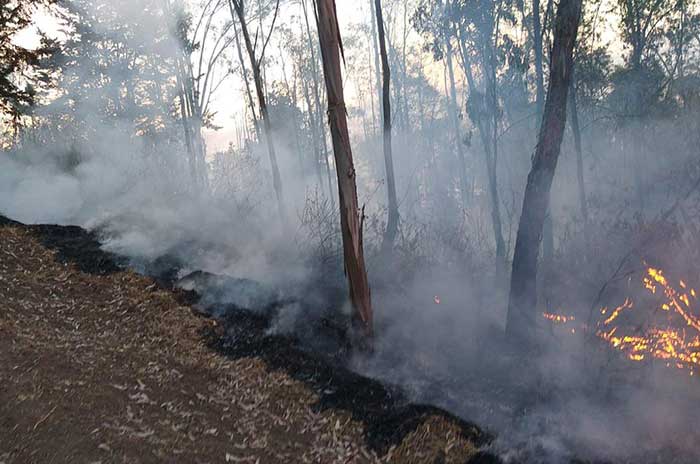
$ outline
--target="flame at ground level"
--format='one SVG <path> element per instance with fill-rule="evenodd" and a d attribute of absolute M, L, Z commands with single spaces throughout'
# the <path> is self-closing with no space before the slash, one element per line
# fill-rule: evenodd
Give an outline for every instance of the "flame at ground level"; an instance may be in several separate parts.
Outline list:
<path fill-rule="evenodd" d="M 613 348 L 624 353 L 627 358 L 633 361 L 660 360 L 670 367 L 688 370 L 690 375 L 694 375 L 695 369 L 700 367 L 700 320 L 691 304 L 697 301 L 696 291 L 688 286 L 684 280 L 680 280 L 677 289 L 671 284 L 661 269 L 648 266 L 642 280 L 643 287 L 652 295 L 663 297 L 661 303 L 646 314 L 634 313 L 635 306 L 631 297 L 627 297 L 622 304 L 611 310 L 606 307 L 600 309 L 601 320 L 597 323 L 595 334 Z M 543 317 L 554 324 L 571 324 L 575 322 L 575 317 L 568 315 L 549 313 L 543 313 Z M 623 323 L 623 319 L 630 320 Z"/>
<path fill-rule="evenodd" d="M 553 323 L 564 324 L 570 322 L 575 321 L 575 317 L 566 315 L 551 313 L 544 312 L 543 315 L 544 318 L 553 322 Z"/>

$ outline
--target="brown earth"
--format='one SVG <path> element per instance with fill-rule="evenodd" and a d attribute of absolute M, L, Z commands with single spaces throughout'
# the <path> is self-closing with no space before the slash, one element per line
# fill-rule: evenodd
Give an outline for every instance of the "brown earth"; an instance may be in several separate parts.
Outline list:
<path fill-rule="evenodd" d="M 241 349 L 224 340 L 224 322 L 198 316 L 180 295 L 156 284 L 153 280 L 116 266 L 113 257 L 100 251 L 95 238 L 80 229 L 51 226 L 26 226 L 0 218 L 0 463 L 139 463 L 146 462 L 227 463 L 353 463 L 376 462 L 443 463 L 491 462 L 492 458 L 476 449 L 488 439 L 475 427 L 435 408 L 404 404 L 393 399 L 392 392 L 375 382 L 333 367 L 293 348 L 283 339 L 254 337 Z"/>

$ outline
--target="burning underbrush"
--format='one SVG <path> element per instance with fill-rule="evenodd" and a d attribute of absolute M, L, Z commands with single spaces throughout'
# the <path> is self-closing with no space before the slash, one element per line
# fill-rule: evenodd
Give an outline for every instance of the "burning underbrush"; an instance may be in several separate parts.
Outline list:
<path fill-rule="evenodd" d="M 587 323 L 583 323 L 574 315 L 563 312 L 552 313 L 546 312 L 542 313 L 543 318 L 553 325 L 561 326 L 573 334 L 577 331 L 596 338 L 604 343 L 614 351 L 618 351 L 627 359 L 634 362 L 651 363 L 660 363 L 666 367 L 685 370 L 692 377 L 700 366 L 700 318 L 697 292 L 682 279 L 671 281 L 664 270 L 646 265 L 643 275 L 639 281 L 630 276 L 626 286 L 630 293 L 619 305 L 612 307 L 604 306 L 590 316 Z"/>

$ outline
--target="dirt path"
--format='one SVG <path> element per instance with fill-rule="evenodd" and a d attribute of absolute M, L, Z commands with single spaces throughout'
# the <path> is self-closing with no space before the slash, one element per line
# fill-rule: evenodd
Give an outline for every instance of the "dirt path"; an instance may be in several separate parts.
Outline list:
<path fill-rule="evenodd" d="M 223 332 L 216 321 L 199 317 L 173 292 L 160 288 L 150 279 L 128 271 L 120 271 L 89 235 L 77 228 L 48 228 L 23 226 L 0 218 L 0 464 L 20 463 L 205 462 L 257 463 L 474 462 L 489 458 L 476 452 L 475 443 L 485 439 L 477 429 L 430 408 L 413 408 L 411 414 L 395 414 L 392 422 L 381 424 L 385 417 L 366 410 L 362 419 L 348 407 L 320 406 L 324 393 L 316 383 L 303 381 L 283 360 L 283 354 L 228 353 L 214 347 Z M 79 249 L 84 258 L 77 263 L 69 253 Z"/>

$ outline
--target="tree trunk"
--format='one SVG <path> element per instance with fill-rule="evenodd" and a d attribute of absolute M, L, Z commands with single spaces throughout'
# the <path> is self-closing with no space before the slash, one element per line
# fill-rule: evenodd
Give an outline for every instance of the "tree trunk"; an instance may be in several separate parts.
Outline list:
<path fill-rule="evenodd" d="M 370 0 L 371 22 L 372 42 L 374 59 L 375 73 L 376 97 L 380 102 L 382 97 L 382 85 L 380 75 L 380 71 L 381 67 L 380 62 L 378 42 L 378 36 L 376 26 L 377 22 L 376 13 L 376 9 L 374 3 L 375 0 Z M 379 111 L 380 127 L 383 127 L 383 113 Z"/>
<path fill-rule="evenodd" d="M 408 13 L 407 2 L 403 2 L 403 26 L 402 49 L 402 63 L 400 71 L 401 73 L 401 95 L 403 99 L 403 109 L 402 113 L 404 120 L 403 127 L 406 131 L 410 130 L 410 119 L 407 92 L 407 57 L 406 50 L 408 31 L 407 25 Z"/>
<path fill-rule="evenodd" d="M 495 30 L 493 41 L 489 40 L 487 49 L 488 55 L 483 57 L 483 69 L 485 73 L 488 65 L 490 78 L 486 80 L 490 89 L 492 125 L 492 145 L 493 149 L 491 159 L 490 179 L 489 183 L 491 192 L 492 204 L 492 217 L 496 247 L 496 284 L 501 285 L 506 279 L 506 257 L 507 253 L 503 236 L 498 189 L 498 157 L 499 153 L 498 138 L 498 128 L 500 119 L 498 101 L 497 60 L 496 50 L 499 33 L 499 19 L 497 14 L 496 18 L 491 18 L 488 22 L 495 21 Z"/>
<path fill-rule="evenodd" d="M 328 151 L 327 147 L 325 126 L 323 125 L 321 116 L 322 112 L 320 100 L 320 87 L 318 79 L 318 75 L 317 62 L 311 32 L 306 4 L 306 0 L 301 0 L 302 4 L 307 34 L 307 39 L 311 55 L 312 70 L 314 97 L 314 101 L 316 109 L 316 113 L 319 115 L 318 120 L 318 131 L 321 142 L 321 148 L 322 162 L 326 170 L 329 194 L 329 199 L 332 205 L 334 205 L 334 196 L 330 166 L 328 160 Z"/>
<path fill-rule="evenodd" d="M 393 246 L 398 229 L 399 217 L 392 154 L 392 136 L 390 81 L 390 69 L 387 54 L 381 0 L 375 0 L 378 36 L 381 56 L 383 84 L 382 94 L 383 110 L 383 147 L 385 162 L 385 166 L 387 185 L 388 207 L 388 214 L 387 227 L 383 239 L 382 249 L 387 253 Z"/>
<path fill-rule="evenodd" d="M 543 62 L 542 35 L 540 16 L 540 0 L 533 0 L 533 43 L 535 59 L 536 85 L 536 102 L 538 123 L 540 122 L 543 114 L 544 106 L 544 91 Z"/>
<path fill-rule="evenodd" d="M 538 124 L 542 121 L 544 106 L 544 87 L 543 64 L 542 31 L 540 17 L 540 0 L 533 0 L 533 42 L 535 58 L 536 84 L 536 119 Z M 547 289 L 552 266 L 554 251 L 554 230 L 552 213 L 550 208 L 546 214 L 543 232 L 543 241 L 542 246 L 545 289 Z M 544 300 L 549 301 L 549 293 L 545 292 Z"/>
<path fill-rule="evenodd" d="M 318 131 L 318 127 L 315 114 L 312 105 L 308 87 L 306 80 L 302 79 L 302 86 L 303 88 L 305 101 L 308 109 L 309 117 L 309 123 L 311 131 L 314 157 L 314 170 L 317 177 L 319 188 L 323 189 L 323 180 L 320 169 L 321 163 L 321 156 L 319 150 Z"/>
<path fill-rule="evenodd" d="M 584 234 L 588 223 L 588 216 L 587 199 L 584 180 L 584 173 L 581 134 L 578 115 L 577 94 L 574 78 L 572 77 L 569 99 L 570 101 L 570 115 L 576 153 L 577 173 L 577 179 L 579 196 L 579 200 L 582 217 L 584 224 Z"/>
<path fill-rule="evenodd" d="M 681 18 L 680 32 L 678 37 L 679 42 L 676 48 L 678 76 L 678 80 L 682 82 L 685 75 L 684 71 L 685 61 L 685 50 L 686 28 L 686 0 L 680 0 L 678 6 L 680 10 Z"/>
<path fill-rule="evenodd" d="M 500 210 L 500 203 L 498 193 L 497 170 L 497 160 L 496 153 L 492 152 L 492 148 L 497 148 L 497 133 L 495 128 L 493 132 L 494 138 L 491 137 L 490 125 L 487 117 L 483 117 L 477 113 L 474 121 L 476 125 L 482 142 L 488 181 L 488 188 L 496 253 L 496 284 L 501 285 L 506 266 L 506 258 L 505 241 L 503 237 Z M 468 83 L 470 94 L 474 96 L 479 95 L 472 71 L 463 30 L 457 30 L 456 33 L 459 39 L 463 68 Z M 486 71 L 486 60 L 482 60 L 482 71 Z M 495 95 L 495 88 L 488 93 Z M 493 117 L 493 123 L 497 123 L 497 117 Z M 497 108 L 492 109 L 495 113 Z"/>
<path fill-rule="evenodd" d="M 181 56 L 182 51 L 178 48 L 174 57 L 175 63 L 175 71 L 181 119 L 185 141 L 191 178 L 196 187 L 198 183 L 197 156 L 195 150 L 195 144 L 193 138 L 193 128 L 191 124 L 191 114 L 188 104 L 188 98 L 186 94 L 187 88 L 186 84 L 187 80 L 183 56 Z M 168 17 L 172 15 L 171 6 L 169 0 L 165 0 L 162 5 L 164 14 Z"/>
<path fill-rule="evenodd" d="M 466 172 L 466 166 L 464 150 L 461 138 L 460 124 L 458 114 L 460 108 L 457 101 L 455 79 L 453 67 L 453 51 L 449 36 L 445 38 L 446 54 L 446 59 L 450 89 L 450 104 L 449 113 L 453 127 L 458 158 L 458 164 L 460 187 L 461 193 L 462 207 L 466 209 L 468 201 L 468 184 Z"/>
<path fill-rule="evenodd" d="M 284 203 L 281 178 L 274 144 L 270 119 L 267 107 L 260 66 L 262 57 L 258 60 L 255 56 L 255 51 L 250 37 L 245 19 L 245 15 L 242 1 L 229 0 L 229 6 L 233 15 L 233 9 L 240 22 L 246 48 L 251 64 L 256 91 L 262 119 L 271 167 L 273 179 L 273 184 L 280 214 L 283 220 L 286 220 L 286 209 Z"/>
<path fill-rule="evenodd" d="M 318 0 L 318 16 L 319 36 L 328 101 L 328 116 L 333 144 L 337 175 L 345 267 L 346 274 L 348 278 L 350 297 L 353 309 L 353 319 L 360 332 L 365 348 L 371 341 L 373 330 L 373 322 L 370 292 L 364 259 L 362 231 L 363 213 L 359 212 L 355 179 L 356 173 L 354 168 L 347 122 L 341 71 L 341 57 L 342 45 L 337 22 L 335 0 Z"/>
<path fill-rule="evenodd" d="M 259 64 L 262 85 L 263 91 L 266 101 L 268 96 L 266 66 L 265 68 L 264 56 L 261 56 L 258 62 Z M 258 33 L 262 35 L 264 30 L 263 23 L 264 18 L 262 4 L 261 0 L 257 0 Z M 240 0 L 241 4 L 245 0 Z"/>
<path fill-rule="evenodd" d="M 537 313 L 537 294 L 536 283 L 538 254 L 545 216 L 549 206 L 550 191 L 559 155 L 566 122 L 567 95 L 569 90 L 573 68 L 573 52 L 580 20 L 582 0 L 561 0 L 557 13 L 553 50 L 551 57 L 549 84 L 543 119 L 539 132 L 537 147 L 527 182 L 514 253 L 506 331 L 510 338 L 517 342 L 522 342 L 528 345 L 535 341 L 535 329 Z"/>
<path fill-rule="evenodd" d="M 189 115 L 190 126 L 192 133 L 192 141 L 193 151 L 197 168 L 197 182 L 206 184 L 205 155 L 204 143 L 202 136 L 202 110 L 199 104 L 199 97 L 194 75 L 193 67 L 189 57 L 185 57 L 183 65 L 184 78 L 183 80 L 186 99 Z"/>
<path fill-rule="evenodd" d="M 262 140 L 258 123 L 258 119 L 256 114 L 254 101 L 250 87 L 247 70 L 242 52 L 241 46 L 237 29 L 234 21 L 234 33 L 238 57 L 241 65 L 242 75 L 245 85 L 247 98 L 253 119 L 253 125 L 258 143 Z"/>
<path fill-rule="evenodd" d="M 644 184 L 646 161 L 645 156 L 645 147 L 642 141 L 644 133 L 643 129 L 644 97 L 642 83 L 644 79 L 644 72 L 642 60 L 645 48 L 645 34 L 642 28 L 641 7 L 635 3 L 631 35 L 633 44 L 632 59 L 634 93 L 633 112 L 631 127 L 629 133 L 630 141 L 628 145 L 631 149 L 632 169 L 636 189 L 638 213 L 640 217 L 644 217 L 646 198 L 646 191 Z"/>
<path fill-rule="evenodd" d="M 280 68 L 282 72 L 284 82 L 288 95 L 291 100 L 291 106 L 294 110 L 298 107 L 297 100 L 296 71 L 294 71 L 294 78 L 293 85 L 290 86 L 286 71 L 286 64 L 281 47 L 279 50 L 280 64 Z M 300 178 L 304 178 L 305 174 L 304 163 L 304 157 L 302 152 L 298 129 L 299 127 L 296 110 L 292 112 L 292 123 L 296 148 L 300 171 Z"/>
<path fill-rule="evenodd" d="M 177 83 L 181 118 L 188 156 L 188 163 L 192 180 L 196 186 L 197 180 L 197 170 L 196 159 L 192 142 L 191 129 L 189 122 L 189 116 L 187 111 L 186 98 L 184 92 L 181 64 L 179 57 L 176 60 L 177 66 L 176 79 Z"/>

